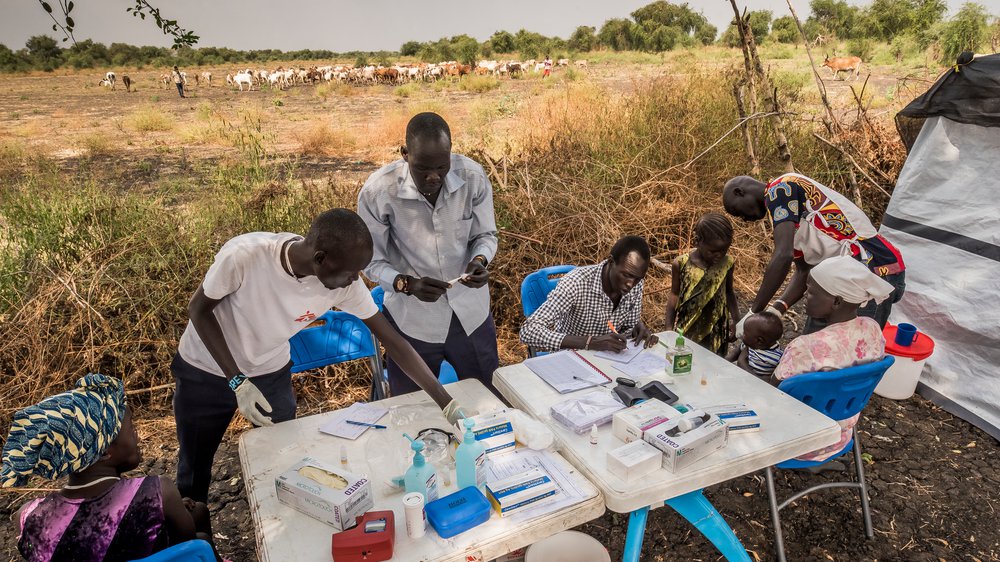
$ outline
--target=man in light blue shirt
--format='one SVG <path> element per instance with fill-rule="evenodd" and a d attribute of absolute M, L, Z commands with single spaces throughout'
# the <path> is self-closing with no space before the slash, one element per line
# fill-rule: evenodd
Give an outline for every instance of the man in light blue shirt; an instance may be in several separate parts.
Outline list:
<path fill-rule="evenodd" d="M 451 132 L 446 122 L 436 113 L 422 113 L 412 117 L 406 128 L 406 143 L 400 150 L 402 157 L 370 175 L 359 193 L 358 212 L 372 233 L 375 254 L 364 274 L 385 289 L 385 316 L 402 333 L 434 373 L 438 373 L 445 358 L 454 366 L 460 379 L 477 378 L 492 390 L 492 373 L 498 366 L 496 331 L 490 309 L 488 264 L 492 261 L 498 246 L 491 185 L 482 167 L 465 156 L 451 153 Z M 390 357 L 388 364 L 390 388 L 393 396 L 419 390 Z"/>

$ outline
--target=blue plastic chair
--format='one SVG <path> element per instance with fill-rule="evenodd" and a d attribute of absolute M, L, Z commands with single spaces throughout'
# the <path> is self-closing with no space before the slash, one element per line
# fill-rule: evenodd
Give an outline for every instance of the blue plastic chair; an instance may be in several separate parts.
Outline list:
<path fill-rule="evenodd" d="M 521 298 L 524 317 L 527 318 L 543 304 L 549 293 L 553 290 L 564 275 L 577 267 L 573 265 L 557 265 L 540 269 L 526 276 L 521 285 Z M 538 351 L 528 346 L 528 356 L 533 357 L 540 355 Z"/>
<path fill-rule="evenodd" d="M 883 360 L 867 364 L 839 370 L 803 374 L 782 381 L 778 388 L 834 420 L 843 420 L 860 413 L 868 403 L 875 388 L 894 361 L 894 357 L 888 354 Z M 873 533 L 868 495 L 864 475 L 861 447 L 856 425 L 852 437 L 843 449 L 824 461 L 807 461 L 791 460 L 776 464 L 775 468 L 788 469 L 807 468 L 821 465 L 853 449 L 857 482 L 832 482 L 814 486 L 795 494 L 780 504 L 777 503 L 772 466 L 766 469 L 766 476 L 771 514 L 775 535 L 775 545 L 779 561 L 784 562 L 785 556 L 779 511 L 807 494 L 823 489 L 844 487 L 857 489 L 860 495 L 866 538 L 873 539 Z"/>
<path fill-rule="evenodd" d="M 199 539 L 195 539 L 178 544 L 163 550 L 148 557 L 133 561 L 134 562 L 215 562 L 215 555 L 211 546 L 207 541 Z"/>
<path fill-rule="evenodd" d="M 381 391 L 381 386 L 376 384 L 378 378 L 375 374 L 383 372 L 381 356 L 374 336 L 362 320 L 346 312 L 329 310 L 308 326 L 300 331 L 289 340 L 291 356 L 293 364 L 291 371 L 295 373 L 363 358 L 367 358 L 372 372 L 373 385 L 370 400 L 385 398 L 384 394 L 376 394 L 376 386 Z"/>

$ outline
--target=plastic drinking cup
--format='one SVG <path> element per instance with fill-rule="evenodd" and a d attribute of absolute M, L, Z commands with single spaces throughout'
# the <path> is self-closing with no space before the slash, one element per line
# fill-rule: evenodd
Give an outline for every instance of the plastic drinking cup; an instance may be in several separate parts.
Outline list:
<path fill-rule="evenodd" d="M 895 338 L 895 343 L 901 346 L 910 346 L 914 339 L 918 329 L 914 325 L 907 323 L 901 323 L 897 325 L 897 330 Z"/>

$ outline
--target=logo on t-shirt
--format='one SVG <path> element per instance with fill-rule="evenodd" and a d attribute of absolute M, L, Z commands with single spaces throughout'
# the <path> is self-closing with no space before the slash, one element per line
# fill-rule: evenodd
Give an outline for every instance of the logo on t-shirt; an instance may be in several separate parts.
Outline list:
<path fill-rule="evenodd" d="M 294 322 L 311 322 L 316 319 L 316 315 L 308 310 L 306 313 L 296 318 Z"/>

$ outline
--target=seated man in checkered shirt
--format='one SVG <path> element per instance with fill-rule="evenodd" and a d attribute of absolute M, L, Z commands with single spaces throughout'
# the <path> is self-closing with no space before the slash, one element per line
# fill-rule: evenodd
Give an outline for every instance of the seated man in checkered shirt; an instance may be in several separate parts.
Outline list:
<path fill-rule="evenodd" d="M 610 257 L 597 265 L 578 267 L 563 277 L 544 302 L 523 324 L 520 331 L 520 341 L 537 351 L 552 351 L 560 349 L 584 349 L 619 352 L 626 348 L 627 338 L 648 347 L 657 343 L 657 338 L 642 321 L 643 279 L 650 263 L 650 248 L 644 239 L 638 236 L 626 236 L 617 241 L 611 250 Z"/>

